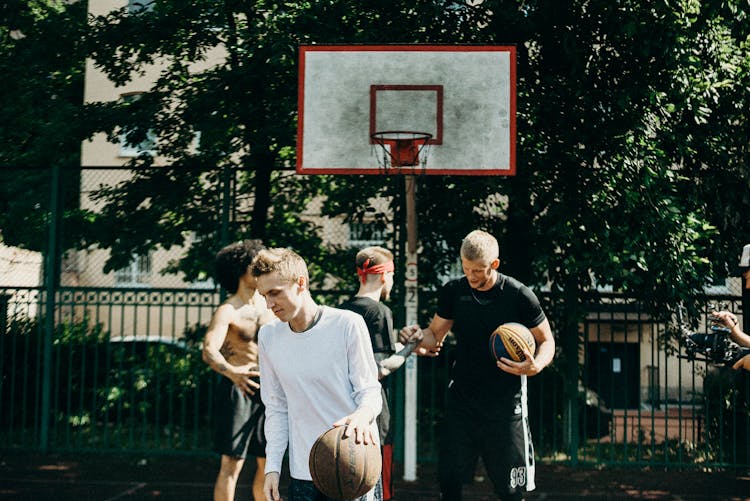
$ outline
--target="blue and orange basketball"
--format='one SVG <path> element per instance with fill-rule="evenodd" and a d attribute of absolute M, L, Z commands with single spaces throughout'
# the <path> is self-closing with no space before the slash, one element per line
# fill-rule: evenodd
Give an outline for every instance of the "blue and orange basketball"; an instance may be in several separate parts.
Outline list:
<path fill-rule="evenodd" d="M 533 335 L 529 329 L 520 323 L 511 323 L 502 324 L 496 328 L 489 338 L 489 344 L 490 352 L 496 361 L 504 357 L 518 362 L 526 360 L 523 350 L 525 348 L 533 355 L 536 349 L 536 343 Z"/>

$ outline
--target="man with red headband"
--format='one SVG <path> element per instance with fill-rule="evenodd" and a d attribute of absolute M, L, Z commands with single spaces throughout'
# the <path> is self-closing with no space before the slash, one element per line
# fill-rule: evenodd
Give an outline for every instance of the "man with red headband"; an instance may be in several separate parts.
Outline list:
<path fill-rule="evenodd" d="M 360 250 L 356 256 L 356 266 L 359 279 L 359 291 L 339 307 L 361 314 L 364 319 L 369 331 L 382 389 L 383 407 L 377 421 L 380 435 L 383 464 L 383 501 L 392 499 L 393 444 L 391 428 L 392 420 L 388 404 L 391 382 L 388 376 L 400 368 L 420 340 L 417 335 L 404 346 L 396 341 L 393 329 L 392 311 L 382 301 L 388 299 L 394 283 L 394 269 L 393 254 L 383 247 L 373 246 Z"/>

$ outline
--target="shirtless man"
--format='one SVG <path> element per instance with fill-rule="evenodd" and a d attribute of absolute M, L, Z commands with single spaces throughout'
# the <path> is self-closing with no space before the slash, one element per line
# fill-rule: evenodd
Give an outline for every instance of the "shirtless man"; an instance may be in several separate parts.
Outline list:
<path fill-rule="evenodd" d="M 221 464 L 214 488 L 214 501 L 234 501 L 237 481 L 247 455 L 256 456 L 257 466 L 252 488 L 254 500 L 259 501 L 264 499 L 265 440 L 264 433 L 265 409 L 260 399 L 257 334 L 260 325 L 272 319 L 273 315 L 266 307 L 264 299 L 256 292 L 256 279 L 248 270 L 257 252 L 263 248 L 260 240 L 246 240 L 226 246 L 217 253 L 215 261 L 216 275 L 221 286 L 231 294 L 214 313 L 204 339 L 203 350 L 203 360 L 215 371 L 223 376 L 216 393 L 215 414 L 215 449 L 221 456 Z"/>

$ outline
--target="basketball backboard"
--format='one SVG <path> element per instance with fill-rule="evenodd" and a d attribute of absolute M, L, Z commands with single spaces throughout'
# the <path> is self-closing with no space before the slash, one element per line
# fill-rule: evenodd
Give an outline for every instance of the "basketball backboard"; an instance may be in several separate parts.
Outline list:
<path fill-rule="evenodd" d="M 384 171 L 406 173 L 483 175 L 515 175 L 516 94 L 515 81 L 515 46 L 390 45 L 306 45 L 300 47 L 298 103 L 297 172 L 307 174 L 380 174 Z M 397 138 L 409 137 L 416 132 L 422 142 L 410 149 L 401 145 L 398 149 L 420 154 L 416 166 L 405 160 L 382 166 L 383 152 L 395 153 Z"/>

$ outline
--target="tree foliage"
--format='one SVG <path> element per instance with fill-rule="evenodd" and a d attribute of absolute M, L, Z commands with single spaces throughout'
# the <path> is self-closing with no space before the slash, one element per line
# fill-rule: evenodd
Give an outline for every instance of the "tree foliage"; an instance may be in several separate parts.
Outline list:
<path fill-rule="evenodd" d="M 534 286 L 548 285 L 562 310 L 554 313 L 563 332 L 575 329 L 589 294 L 604 284 L 634 294 L 654 313 L 695 294 L 714 276 L 724 276 L 733 266 L 748 231 L 748 166 L 750 55 L 747 0 L 666 2 L 598 1 L 351 1 L 291 2 L 199 0 L 191 3 L 155 1 L 139 11 L 120 10 L 89 20 L 88 53 L 95 65 L 121 86 L 158 61 L 161 73 L 149 92 L 137 101 L 88 104 L 85 136 L 104 131 L 114 141 L 124 129 L 135 144 L 155 132 L 168 167 L 154 169 L 149 155 L 133 159 L 134 178 L 98 194 L 104 206 L 85 242 L 111 249 L 110 269 L 123 265 L 133 252 L 182 244 L 197 236 L 197 242 L 173 268 L 194 279 L 204 271 L 221 240 L 258 236 L 273 245 L 292 245 L 306 255 L 320 272 L 340 273 L 345 263 L 321 245 L 310 222 L 298 216 L 317 194 L 327 197 L 323 213 L 355 220 L 364 216 L 394 223 L 403 187 L 396 178 L 373 176 L 292 176 L 296 128 L 297 52 L 299 43 L 374 43 L 515 44 L 518 50 L 517 175 L 512 178 L 423 176 L 418 178 L 417 199 L 422 260 L 431 267 L 421 282 L 432 285 L 455 261 L 460 240 L 471 227 L 485 228 L 500 237 L 503 270 Z M 219 220 L 226 172 L 232 172 L 230 189 L 241 196 L 228 222 Z M 194 67 L 219 45 L 228 55 L 222 63 L 197 72 Z M 392 202 L 388 211 L 375 212 L 368 198 L 382 195 Z"/>
<path fill-rule="evenodd" d="M 58 212 L 72 230 L 65 237 L 65 246 L 75 246 L 74 232 L 79 234 L 84 221 L 77 209 L 79 179 L 72 167 L 79 167 L 81 132 L 79 127 L 83 97 L 84 52 L 83 43 L 86 21 L 84 2 L 62 6 L 59 2 L 9 0 L 0 7 L 0 72 L 3 76 L 3 91 L 0 95 L 0 242 L 39 251 L 46 248 L 50 192 L 50 169 L 53 165 L 61 168 L 61 204 Z"/>
<path fill-rule="evenodd" d="M 145 96 L 136 101 L 90 104 L 91 134 L 103 131 L 115 142 L 120 131 L 127 131 L 129 141 L 136 145 L 152 132 L 159 136 L 158 153 L 170 163 L 170 169 L 151 169 L 152 158 L 143 154 L 131 163 L 137 174 L 116 188 L 99 193 L 106 208 L 97 217 L 97 226 L 110 229 L 91 237 L 99 246 L 111 249 L 110 270 L 126 264 L 133 251 L 184 244 L 192 231 L 200 234 L 199 244 L 171 269 L 183 271 L 189 279 L 197 276 L 221 241 L 249 236 L 263 239 L 271 245 L 293 245 L 316 264 L 332 258 L 315 235 L 313 224 L 297 216 L 314 196 L 325 192 L 332 179 L 322 178 L 300 180 L 290 175 L 296 131 L 297 53 L 300 42 L 418 41 L 417 33 L 435 30 L 450 31 L 439 3 L 426 2 L 416 7 L 410 2 L 275 2 L 259 1 L 231 2 L 205 0 L 188 4 L 176 2 L 150 2 L 146 8 L 134 11 L 125 8 L 91 20 L 90 44 L 92 61 L 115 83 L 122 86 L 158 60 L 163 71 Z M 211 214 L 218 214 L 222 187 L 219 173 L 226 169 L 243 172 L 232 179 L 236 193 L 247 194 L 224 236 L 220 232 L 221 224 Z M 218 46 L 227 52 L 224 61 L 197 72 L 194 66 Z M 198 149 L 192 148 L 197 132 L 201 140 Z"/>
<path fill-rule="evenodd" d="M 429 223 L 419 227 L 425 261 L 447 268 L 468 227 L 484 227 L 500 237 L 504 270 L 530 283 L 548 286 L 566 305 L 573 326 L 582 312 L 578 307 L 597 286 L 608 285 L 640 297 L 654 313 L 695 294 L 715 276 L 724 277 L 735 262 L 748 230 L 748 124 L 749 52 L 746 2 L 486 2 L 464 8 L 477 23 L 458 42 L 483 43 L 515 43 L 518 49 L 518 175 L 511 179 L 420 177 L 417 202 L 421 216 L 429 213 Z M 356 212 L 357 199 L 340 200 L 351 190 L 343 182 L 334 209 Z"/>

